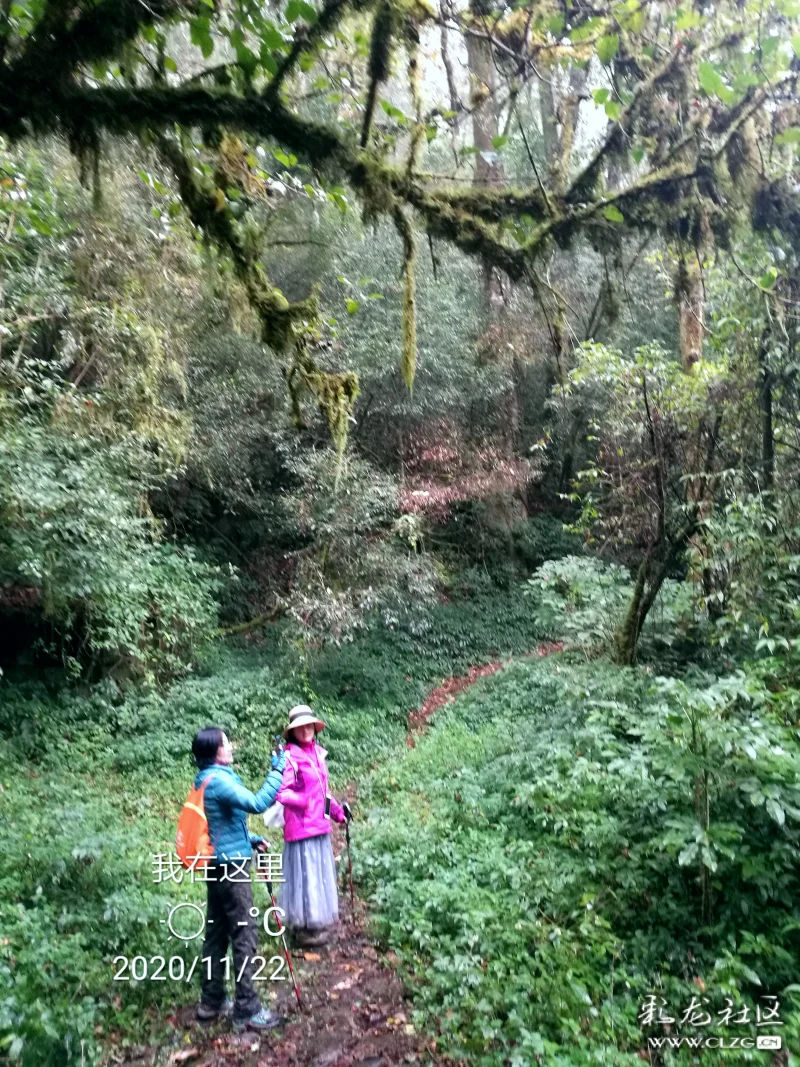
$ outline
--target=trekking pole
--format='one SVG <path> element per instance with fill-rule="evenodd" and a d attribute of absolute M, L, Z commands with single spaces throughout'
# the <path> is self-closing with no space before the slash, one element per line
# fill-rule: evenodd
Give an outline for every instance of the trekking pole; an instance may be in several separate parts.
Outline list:
<path fill-rule="evenodd" d="M 348 864 L 351 904 L 351 922 L 355 924 L 354 888 L 353 881 L 349 825 L 352 818 L 352 812 L 346 801 L 342 806 L 346 816 L 345 825 L 345 832 L 348 857 Z"/>
<path fill-rule="evenodd" d="M 275 898 L 272 884 L 265 874 L 264 878 L 268 892 L 272 905 L 275 910 L 275 917 L 278 924 L 283 947 L 284 955 L 286 959 L 298 1005 L 299 1011 L 304 1011 L 299 988 L 293 967 L 287 944 L 284 925 L 280 918 L 279 911 Z M 265 842 L 268 848 L 270 847 L 269 842 Z"/>

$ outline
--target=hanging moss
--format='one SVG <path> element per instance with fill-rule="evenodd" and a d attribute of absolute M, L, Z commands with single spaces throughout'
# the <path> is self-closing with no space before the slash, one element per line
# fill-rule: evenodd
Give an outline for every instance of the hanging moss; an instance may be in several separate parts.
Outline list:
<path fill-rule="evenodd" d="M 358 376 L 354 371 L 330 372 L 319 368 L 312 357 L 307 344 L 301 341 L 296 346 L 294 359 L 286 374 L 286 378 L 291 400 L 293 422 L 298 428 L 304 425 L 301 403 L 304 394 L 307 390 L 315 396 L 321 414 L 326 418 L 337 453 L 337 463 L 334 488 L 338 489 L 344 455 L 349 435 L 349 425 L 357 398 L 360 394 Z"/>
<path fill-rule="evenodd" d="M 417 252 L 417 243 L 415 234 L 409 221 L 401 209 L 397 208 L 394 214 L 395 224 L 402 238 L 404 257 L 404 283 L 402 313 L 402 329 L 401 370 L 404 381 L 411 393 L 415 376 L 417 349 L 416 338 L 416 318 L 415 279 Z"/>
<path fill-rule="evenodd" d="M 248 161 L 250 150 L 243 140 L 226 132 L 219 139 L 217 145 L 219 173 L 225 177 L 227 185 L 240 189 L 249 196 L 260 199 L 267 197 L 267 187 L 265 182 L 255 171 Z"/>
<path fill-rule="evenodd" d="M 766 232 L 776 229 L 791 236 L 795 247 L 800 249 L 800 197 L 786 179 L 772 182 L 762 180 L 754 194 L 752 208 L 752 223 L 755 230 Z"/>
<path fill-rule="evenodd" d="M 276 352 L 281 353 L 287 350 L 295 340 L 297 336 L 313 326 L 319 315 L 319 298 L 316 290 L 305 300 L 290 303 L 280 290 L 270 284 L 260 264 L 256 264 L 253 269 L 254 276 L 247 284 L 248 293 L 261 322 L 261 340 Z"/>
<path fill-rule="evenodd" d="M 436 17 L 436 11 L 427 0 L 381 0 L 374 19 L 368 62 L 369 85 L 360 142 L 362 149 L 368 144 L 379 85 L 390 78 L 392 56 L 396 40 L 402 33 L 407 45 L 414 49 L 415 55 L 419 42 L 418 26 L 425 20 Z"/>

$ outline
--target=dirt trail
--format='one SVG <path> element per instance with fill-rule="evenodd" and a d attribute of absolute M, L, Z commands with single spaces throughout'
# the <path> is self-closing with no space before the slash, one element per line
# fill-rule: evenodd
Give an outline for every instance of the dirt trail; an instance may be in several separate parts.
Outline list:
<path fill-rule="evenodd" d="M 431 716 L 442 707 L 453 700 L 466 689 L 482 678 L 494 674 L 513 660 L 496 660 L 484 665 L 471 667 L 466 675 L 451 677 L 433 690 L 419 709 L 409 715 L 409 731 L 405 742 L 410 748 L 415 746 L 414 734 L 422 730 Z M 563 642 L 550 643 L 545 642 L 521 658 L 542 657 L 563 651 Z"/>
<path fill-rule="evenodd" d="M 290 981 L 264 982 L 260 991 L 264 1005 L 285 1015 L 283 1027 L 266 1033 L 235 1034 L 226 1022 L 202 1027 L 195 1022 L 193 1005 L 168 1018 L 173 1038 L 168 1044 L 132 1050 L 124 1059 L 111 1055 L 103 1063 L 139 1067 L 163 1067 L 185 1063 L 189 1067 L 384 1067 L 436 1061 L 428 1042 L 414 1031 L 400 981 L 393 970 L 393 953 L 379 955 L 363 928 L 363 908 L 356 897 L 356 919 L 353 923 L 348 885 L 340 895 L 340 921 L 335 932 L 335 942 L 325 949 L 290 951 L 305 1010 L 300 1013 Z M 344 831 L 334 827 L 334 850 L 339 870 L 348 871 Z M 256 904 L 261 890 L 254 886 Z"/>
<path fill-rule="evenodd" d="M 263 1034 L 234 1034 L 225 1022 L 210 1028 L 197 1025 L 192 1006 L 167 1019 L 174 1035 L 170 1044 L 131 1051 L 124 1059 L 111 1055 L 103 1063 L 139 1067 L 164 1067 L 186 1063 L 190 1067 L 390 1067 L 418 1063 L 438 1063 L 431 1040 L 417 1034 L 409 1021 L 411 1012 L 393 967 L 396 959 L 391 952 L 379 955 L 363 928 L 364 908 L 356 896 L 355 922 L 350 907 L 349 884 L 340 894 L 340 919 L 333 944 L 328 949 L 291 953 L 306 1011 L 300 1013 L 289 981 L 264 983 L 261 996 L 265 1005 L 284 1014 L 286 1022 L 280 1029 Z M 485 665 L 472 667 L 466 675 L 450 678 L 434 689 L 419 710 L 409 714 L 407 744 L 414 746 L 414 735 L 424 729 L 433 713 L 483 677 L 494 673 L 507 664 L 497 660 Z M 339 870 L 348 871 L 344 830 L 335 825 L 333 842 Z M 528 656 L 545 656 L 562 650 L 563 645 L 543 643 Z M 358 822 L 351 833 L 357 847 Z"/>

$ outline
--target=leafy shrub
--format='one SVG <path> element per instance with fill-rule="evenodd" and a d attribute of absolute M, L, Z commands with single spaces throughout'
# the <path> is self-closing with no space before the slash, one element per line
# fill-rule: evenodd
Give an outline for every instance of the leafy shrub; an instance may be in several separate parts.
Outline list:
<path fill-rule="evenodd" d="M 580 555 L 581 541 L 578 535 L 569 531 L 561 520 L 553 515 L 544 514 L 534 516 L 514 526 L 511 531 L 514 554 L 528 573 L 534 571 L 546 561 L 559 559 L 565 556 L 576 556 Z"/>
<path fill-rule="evenodd" d="M 358 456 L 347 457 L 338 485 L 335 478 L 336 455 L 330 449 L 299 459 L 293 468 L 302 487 L 288 499 L 302 537 L 314 548 L 299 552 L 292 588 L 282 600 L 296 633 L 307 648 L 318 649 L 326 643 L 338 644 L 352 640 L 357 631 L 364 628 L 370 612 L 381 615 L 386 626 L 416 616 L 435 599 L 436 573 L 428 556 L 420 552 L 415 527 L 398 520 L 396 479 L 377 472 Z"/>
<path fill-rule="evenodd" d="M 91 438 L 74 438 L 30 422 L 8 424 L 0 437 L 0 513 L 4 521 L 0 541 L 0 578 L 6 586 L 24 586 L 34 593 L 43 617 L 54 622 L 65 633 L 76 633 L 92 656 L 147 677 L 161 677 L 179 672 L 194 660 L 217 620 L 213 594 L 219 583 L 216 572 L 198 560 L 192 549 L 159 540 L 157 524 L 141 515 L 136 491 L 124 473 L 130 456 Z"/>
<path fill-rule="evenodd" d="M 800 763 L 792 730 L 775 720 L 768 691 L 744 675 L 690 685 L 596 664 L 580 667 L 553 660 L 514 665 L 475 686 L 437 717 L 434 728 L 405 759 L 374 772 L 367 793 L 374 807 L 357 852 L 358 874 L 371 895 L 379 937 L 398 954 L 416 1003 L 415 1019 L 437 1032 L 439 1048 L 456 1058 L 488 1065 L 529 1063 L 538 1056 L 559 1065 L 637 1064 L 645 1041 L 637 1017 L 643 998 L 656 990 L 676 1009 L 702 990 L 713 1011 L 771 994 L 780 997 L 787 1041 L 800 1035 L 800 1004 L 796 996 L 796 902 L 800 840 Z M 729 1052 L 724 1062 L 748 1062 L 748 1054 Z M 675 1063 L 700 1062 L 684 1051 Z"/>
<path fill-rule="evenodd" d="M 542 565 L 528 581 L 528 590 L 535 599 L 533 609 L 540 626 L 557 634 L 588 655 L 599 654 L 611 647 L 615 631 L 621 623 L 633 594 L 633 583 L 626 567 L 589 557 L 567 556 Z M 689 627 L 692 595 L 688 584 L 666 579 L 658 599 L 645 624 L 643 643 L 658 646 L 670 645 Z"/>
<path fill-rule="evenodd" d="M 800 642 L 800 529 L 798 522 L 800 495 L 793 491 L 785 491 L 777 498 L 770 494 L 732 494 L 733 499 L 709 518 L 704 534 L 702 563 L 709 577 L 706 588 L 701 589 L 701 606 L 713 622 L 712 639 L 717 645 L 741 656 L 782 656 L 790 674 L 795 670 Z"/>
<path fill-rule="evenodd" d="M 25 773 L 3 779 L 4 820 L 1 838 L 5 861 L 0 878 L 3 938 L 0 944 L 0 1042 L 12 1060 L 28 1067 L 60 1067 L 68 1063 L 97 1063 L 110 1032 L 141 1033 L 153 1023 L 152 1009 L 163 996 L 158 984 L 149 981 L 113 983 L 113 956 L 194 956 L 198 950 L 197 942 L 168 941 L 161 923 L 180 892 L 174 883 L 153 885 L 151 855 L 170 851 L 172 826 L 157 817 L 152 800 L 143 794 L 121 797 L 91 789 L 89 779 L 79 779 L 62 769 L 36 778 Z M 191 987 L 169 982 L 170 997 L 180 1002 L 193 994 Z M 200 887 L 181 886 L 180 897 L 198 894 Z"/>

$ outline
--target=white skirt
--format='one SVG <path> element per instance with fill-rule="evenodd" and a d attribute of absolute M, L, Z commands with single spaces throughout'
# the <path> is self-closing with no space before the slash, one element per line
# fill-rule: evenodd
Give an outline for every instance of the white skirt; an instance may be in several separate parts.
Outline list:
<path fill-rule="evenodd" d="M 280 886 L 279 905 L 285 912 L 284 922 L 291 928 L 318 929 L 329 926 L 338 920 L 338 903 L 337 876 L 330 833 L 284 843 L 282 869 L 284 881 Z"/>

